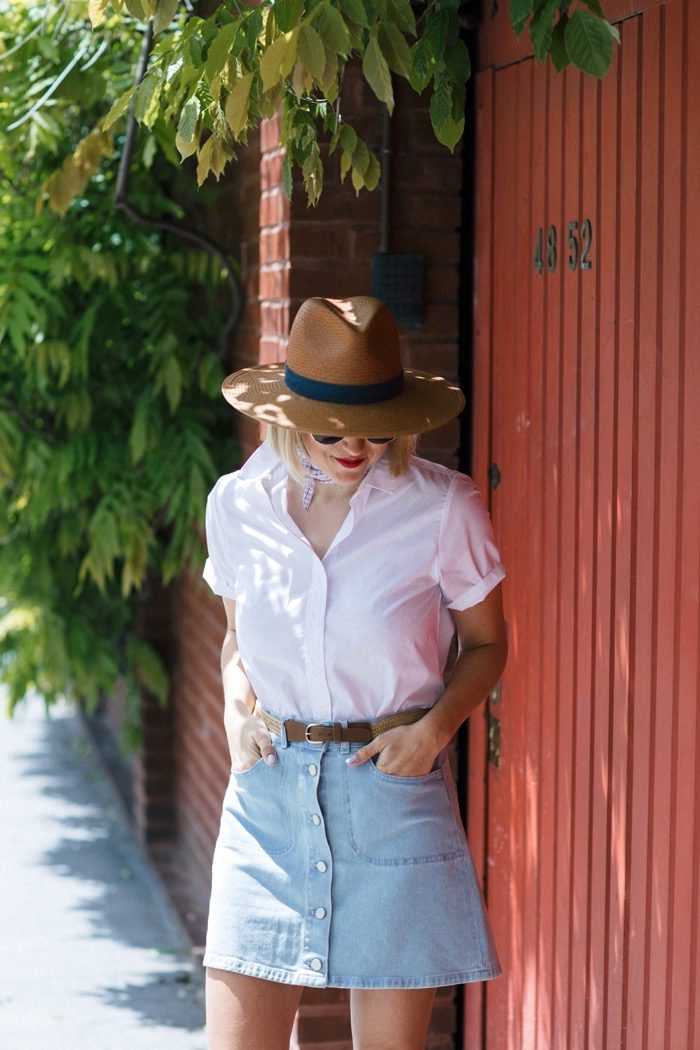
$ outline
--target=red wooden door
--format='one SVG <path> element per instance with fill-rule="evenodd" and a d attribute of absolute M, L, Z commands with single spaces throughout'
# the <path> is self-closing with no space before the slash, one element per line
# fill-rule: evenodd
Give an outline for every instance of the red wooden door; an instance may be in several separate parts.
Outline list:
<path fill-rule="evenodd" d="M 513 49 L 499 57 L 497 30 L 485 31 L 484 64 L 477 76 L 475 475 L 486 490 L 489 463 L 497 465 L 501 480 L 490 491 L 493 520 L 506 560 L 511 658 L 500 693 L 490 704 L 491 759 L 486 761 L 486 725 L 475 719 L 471 740 L 470 837 L 483 865 L 489 908 L 506 973 L 501 979 L 467 993 L 465 1048 L 492 1050 L 700 1050 L 700 802 L 698 690 L 700 544 L 700 6 L 693 0 L 633 4 L 626 0 L 616 65 L 602 84 L 571 71 L 559 76 Z"/>

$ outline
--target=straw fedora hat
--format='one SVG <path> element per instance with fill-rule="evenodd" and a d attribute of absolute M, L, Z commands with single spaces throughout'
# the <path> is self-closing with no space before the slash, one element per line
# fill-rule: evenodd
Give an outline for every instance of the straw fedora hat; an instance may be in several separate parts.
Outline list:
<path fill-rule="evenodd" d="M 460 413 L 466 400 L 456 384 L 427 372 L 402 368 L 398 333 L 391 311 L 375 297 L 356 297 L 343 300 L 312 298 L 303 302 L 290 329 L 286 362 L 242 369 L 224 379 L 222 394 L 235 409 L 259 421 L 304 432 L 357 437 L 381 435 L 389 437 L 425 432 L 438 427 Z"/>

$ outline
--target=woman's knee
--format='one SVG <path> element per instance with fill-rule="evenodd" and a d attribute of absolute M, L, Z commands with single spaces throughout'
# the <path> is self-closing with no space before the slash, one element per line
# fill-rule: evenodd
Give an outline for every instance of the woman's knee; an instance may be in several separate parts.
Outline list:
<path fill-rule="evenodd" d="M 206 973 L 206 1005 L 208 1050 L 249 1050 L 256 1045 L 267 1050 L 288 1050 L 291 1033 L 302 990 L 300 987 L 278 983 L 209 967 Z"/>
<path fill-rule="evenodd" d="M 436 993 L 436 988 L 421 989 L 364 989 L 351 991 L 351 1015 L 353 1042 L 353 1050 L 424 1050 Z"/>

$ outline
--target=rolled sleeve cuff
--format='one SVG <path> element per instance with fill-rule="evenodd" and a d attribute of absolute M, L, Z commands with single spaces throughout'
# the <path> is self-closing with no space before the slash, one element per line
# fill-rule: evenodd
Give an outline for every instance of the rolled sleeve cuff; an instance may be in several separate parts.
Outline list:
<path fill-rule="evenodd" d="M 457 598 L 448 604 L 446 608 L 462 611 L 478 604 L 506 577 L 504 567 L 499 563 L 484 577 Z"/>
<path fill-rule="evenodd" d="M 203 578 L 214 593 L 219 596 L 234 599 L 236 598 L 236 593 L 232 582 L 217 571 L 210 557 L 206 560 L 203 572 Z"/>

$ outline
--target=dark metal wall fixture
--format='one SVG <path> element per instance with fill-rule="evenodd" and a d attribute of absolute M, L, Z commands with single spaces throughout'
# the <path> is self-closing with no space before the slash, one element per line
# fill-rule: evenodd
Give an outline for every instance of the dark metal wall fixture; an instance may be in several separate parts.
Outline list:
<path fill-rule="evenodd" d="M 380 246 L 372 261 L 372 294 L 388 305 L 399 325 L 410 331 L 424 321 L 423 256 L 418 254 L 390 252 L 391 204 L 391 117 L 384 106 L 382 132 L 380 202 L 381 209 L 380 228 Z"/>
<path fill-rule="evenodd" d="M 124 146 L 119 167 L 114 197 L 114 204 L 134 221 L 148 228 L 163 231 L 194 244 L 214 256 L 224 269 L 230 296 L 230 310 L 219 336 L 219 349 L 227 351 L 230 338 L 240 318 L 243 302 L 243 298 L 238 278 L 225 248 L 207 234 L 170 220 L 154 219 L 144 215 L 128 201 L 128 180 L 131 161 L 136 138 L 137 126 L 134 110 L 134 100 L 132 100 L 128 117 Z M 153 24 L 149 21 L 145 33 L 135 79 L 136 87 L 144 80 L 153 43 Z"/>

